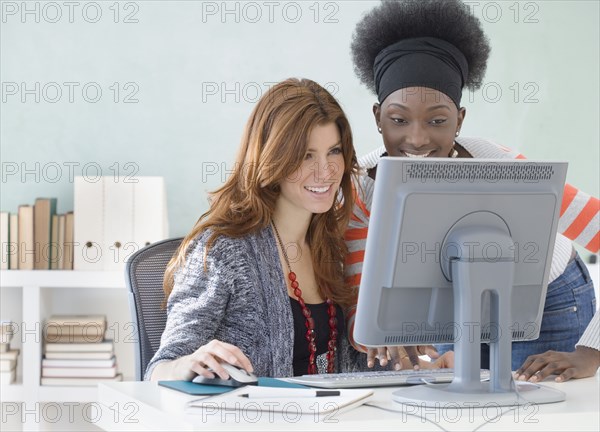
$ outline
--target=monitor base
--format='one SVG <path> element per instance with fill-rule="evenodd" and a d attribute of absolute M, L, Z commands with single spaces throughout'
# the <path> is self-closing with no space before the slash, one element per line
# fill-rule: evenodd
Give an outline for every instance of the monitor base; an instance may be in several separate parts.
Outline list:
<path fill-rule="evenodd" d="M 528 382 L 514 382 L 517 390 L 502 392 L 490 392 L 490 382 L 481 382 L 481 389 L 475 389 L 468 392 L 459 391 L 450 384 L 432 384 L 412 386 L 395 391 L 392 395 L 393 401 L 405 404 L 436 408 L 473 408 L 491 406 L 514 406 L 560 402 L 565 400 L 565 393 L 559 390 Z"/>

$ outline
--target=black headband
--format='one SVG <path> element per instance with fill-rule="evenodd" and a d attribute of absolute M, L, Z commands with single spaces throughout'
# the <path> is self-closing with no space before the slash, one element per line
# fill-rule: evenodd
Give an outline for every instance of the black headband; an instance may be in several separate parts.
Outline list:
<path fill-rule="evenodd" d="M 425 87 L 435 89 L 449 96 L 459 109 L 463 89 L 468 73 L 468 64 L 464 55 L 453 45 L 443 40 L 430 37 L 421 37 L 402 40 L 387 47 L 380 52 L 375 59 L 374 68 L 376 90 L 380 104 L 388 96 L 395 91 L 407 87 Z"/>

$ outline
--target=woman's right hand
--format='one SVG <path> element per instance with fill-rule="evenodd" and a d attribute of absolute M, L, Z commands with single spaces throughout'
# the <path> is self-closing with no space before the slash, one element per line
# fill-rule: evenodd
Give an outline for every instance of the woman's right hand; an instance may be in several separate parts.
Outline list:
<path fill-rule="evenodd" d="M 374 348 L 369 348 L 367 352 L 367 367 L 372 368 L 375 363 L 375 359 L 378 359 L 381 366 L 386 367 L 389 359 L 391 361 L 395 370 L 406 369 L 412 368 L 417 369 L 421 366 L 420 355 L 428 355 L 432 360 L 436 360 L 441 357 L 434 347 L 430 345 L 422 345 L 420 346 L 394 346 Z"/>
<path fill-rule="evenodd" d="M 250 373 L 254 371 L 250 361 L 237 346 L 217 340 L 213 340 L 199 348 L 191 354 L 172 361 L 158 363 L 152 373 L 152 380 L 183 380 L 190 381 L 197 375 L 201 375 L 208 378 L 215 378 L 215 374 L 222 379 L 229 379 L 229 375 L 221 365 L 224 362 L 243 368 Z M 209 367 L 213 371 L 208 371 Z"/>

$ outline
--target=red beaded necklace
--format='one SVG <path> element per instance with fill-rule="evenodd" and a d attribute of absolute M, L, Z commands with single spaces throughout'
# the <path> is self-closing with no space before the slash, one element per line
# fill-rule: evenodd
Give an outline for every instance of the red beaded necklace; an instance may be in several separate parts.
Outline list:
<path fill-rule="evenodd" d="M 308 374 L 317 374 L 316 359 L 316 337 L 314 327 L 314 320 L 311 316 L 311 312 L 306 305 L 302 297 L 302 291 L 300 290 L 296 275 L 291 268 L 288 256 L 274 222 L 273 221 L 272 225 L 289 271 L 288 276 L 290 284 L 301 307 L 303 315 L 306 319 L 305 323 L 307 330 L 305 337 L 308 343 L 309 355 L 309 359 Z M 327 358 L 327 373 L 334 373 L 335 356 L 337 337 L 337 329 L 336 308 L 332 300 L 327 297 L 326 302 L 328 306 L 328 314 L 329 336 Z"/>

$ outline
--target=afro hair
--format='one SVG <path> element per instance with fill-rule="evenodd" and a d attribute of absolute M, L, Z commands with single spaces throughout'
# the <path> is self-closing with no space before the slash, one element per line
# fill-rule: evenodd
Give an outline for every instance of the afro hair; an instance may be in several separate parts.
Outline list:
<path fill-rule="evenodd" d="M 459 0 L 400 0 L 396 1 L 384 1 L 365 15 L 357 25 L 352 39 L 351 48 L 355 72 L 361 81 L 375 93 L 373 65 L 379 52 L 390 45 L 404 39 L 420 37 L 435 37 L 446 41 L 457 47 L 464 55 L 468 63 L 469 71 L 465 86 L 474 91 L 481 86 L 490 50 L 489 42 L 481 27 L 479 19 L 470 13 L 468 6 Z"/>

